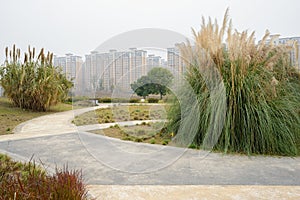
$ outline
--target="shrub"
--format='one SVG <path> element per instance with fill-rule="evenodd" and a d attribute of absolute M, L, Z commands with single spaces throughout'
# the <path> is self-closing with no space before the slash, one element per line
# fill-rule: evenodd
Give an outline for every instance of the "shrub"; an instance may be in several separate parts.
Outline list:
<path fill-rule="evenodd" d="M 153 98 L 148 98 L 147 102 L 148 100 L 148 103 L 158 103 L 159 101 L 159 99 Z"/>
<path fill-rule="evenodd" d="M 188 148 L 195 149 L 197 149 L 197 145 L 193 143 L 191 145 L 190 144 Z"/>
<path fill-rule="evenodd" d="M 101 103 L 129 103 L 127 102 L 132 103 L 139 103 L 140 100 L 136 98 L 129 99 L 123 98 L 117 98 L 105 97 L 103 98 L 98 98 L 98 102 Z"/>
<path fill-rule="evenodd" d="M 148 125 L 147 122 L 142 122 L 141 125 L 144 126 Z"/>
<path fill-rule="evenodd" d="M 149 142 L 151 144 L 155 144 L 156 143 L 155 138 L 151 138 Z"/>
<path fill-rule="evenodd" d="M 41 50 L 37 58 L 35 58 L 35 48 L 28 48 L 28 53 L 24 53 L 24 62 L 21 62 L 20 49 L 16 49 L 15 45 L 13 45 L 13 50 L 8 53 L 8 48 L 5 49 L 6 55 L 5 65 L 0 68 L 0 84 L 4 90 L 4 94 L 10 99 L 11 99 L 14 105 L 21 108 L 37 111 L 47 111 L 52 106 L 66 99 L 69 91 L 73 85 L 71 81 L 67 80 L 66 76 L 62 73 L 60 68 L 52 65 L 52 60 L 53 54 L 49 52 L 46 56 L 44 53 L 44 49 Z"/>
<path fill-rule="evenodd" d="M 217 23 L 214 24 L 210 21 L 206 24 L 204 19 L 199 32 L 193 31 L 196 43 L 192 45 L 188 44 L 182 46 L 181 51 L 183 56 L 187 61 L 187 72 L 185 77 L 193 91 L 182 89 L 178 94 L 181 104 L 187 108 L 182 111 L 177 100 L 168 114 L 169 120 L 169 132 L 178 133 L 180 123 L 185 121 L 190 112 L 199 113 L 199 119 L 192 117 L 199 122 L 198 127 L 186 126 L 182 134 L 184 140 L 193 129 L 197 131 L 193 142 L 197 145 L 206 148 L 213 148 L 226 152 L 233 152 L 286 155 L 294 156 L 298 154 L 300 137 L 300 118 L 299 113 L 300 91 L 300 81 L 299 74 L 291 65 L 289 55 L 293 47 L 285 45 L 273 45 L 274 36 L 269 42 L 267 39 L 271 34 L 267 31 L 260 44 L 255 44 L 254 33 L 249 36 L 246 31 L 240 33 L 232 31 L 232 23 L 228 24 L 227 11 L 221 28 Z M 193 101 L 188 95 L 191 91 L 196 93 L 197 100 Z M 220 129 L 221 135 L 216 135 Z M 228 39 L 224 40 L 225 33 Z"/>
<path fill-rule="evenodd" d="M 126 136 L 122 138 L 122 140 L 133 141 L 134 141 L 134 138 L 131 136 Z"/>
<path fill-rule="evenodd" d="M 136 138 L 135 137 L 134 142 L 141 142 L 144 141 L 140 138 Z"/>
<path fill-rule="evenodd" d="M 162 143 L 162 145 L 167 145 L 169 142 L 169 140 L 163 140 Z"/>
<path fill-rule="evenodd" d="M 100 103 L 111 103 L 112 101 L 112 99 L 108 97 L 104 97 L 106 98 L 99 98 L 98 101 Z"/>
<path fill-rule="evenodd" d="M 129 100 L 129 103 L 139 103 L 140 101 L 140 100 L 136 98 L 133 98 Z"/>
<path fill-rule="evenodd" d="M 119 129 L 120 129 L 119 125 L 117 124 L 116 124 L 112 127 Z"/>

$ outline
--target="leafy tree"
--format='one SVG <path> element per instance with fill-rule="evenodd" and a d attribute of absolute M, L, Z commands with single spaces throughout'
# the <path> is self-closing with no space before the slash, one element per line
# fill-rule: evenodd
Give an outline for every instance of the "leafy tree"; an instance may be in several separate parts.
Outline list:
<path fill-rule="evenodd" d="M 132 84 L 131 85 L 132 90 L 139 96 L 141 96 L 145 99 L 149 94 L 151 94 L 150 80 L 148 76 L 142 76 L 142 77 L 137 80 L 137 81 Z"/>
<path fill-rule="evenodd" d="M 150 83 L 151 89 L 150 87 L 151 94 L 160 94 L 160 99 L 162 99 L 162 96 L 167 94 L 168 88 L 168 87 L 172 81 L 173 77 L 172 73 L 168 70 L 163 68 L 157 67 L 149 71 L 147 75 L 151 81 L 151 85 Z"/>
<path fill-rule="evenodd" d="M 169 70 L 163 68 L 157 67 L 155 68 L 154 68 L 148 72 L 147 76 L 143 76 L 131 85 L 131 87 L 136 94 L 145 98 L 150 94 L 160 94 L 160 98 L 167 93 L 169 84 L 170 84 L 173 78 L 173 76 Z"/>
<path fill-rule="evenodd" d="M 0 83 L 4 90 L 4 94 L 10 99 L 11 99 L 15 106 L 36 111 L 45 111 L 49 110 L 50 106 L 57 104 L 67 98 L 69 91 L 73 85 L 71 81 L 69 81 L 59 68 L 52 65 L 52 60 L 53 54 L 49 52 L 46 56 L 44 53 L 44 49 L 41 50 L 37 58 L 35 58 L 35 48 L 32 49 L 28 48 L 28 53 L 24 53 L 24 62 L 21 62 L 20 49 L 16 49 L 15 44 L 12 51 L 8 52 L 8 48 L 6 48 L 6 60 L 3 66 L 0 67 Z"/>

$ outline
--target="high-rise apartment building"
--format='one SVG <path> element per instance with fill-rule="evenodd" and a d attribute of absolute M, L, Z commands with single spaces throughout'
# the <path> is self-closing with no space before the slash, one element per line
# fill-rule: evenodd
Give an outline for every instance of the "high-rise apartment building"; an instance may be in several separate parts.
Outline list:
<path fill-rule="evenodd" d="M 163 66 L 164 62 L 163 64 L 163 58 L 162 60 L 161 56 L 155 56 L 154 54 L 150 54 L 149 56 L 148 54 L 147 61 L 147 71 L 149 71 L 153 68 L 155 67 L 159 67 Z"/>
<path fill-rule="evenodd" d="M 122 51 L 110 50 L 109 53 L 99 53 L 94 51 L 90 54 L 86 56 L 85 67 L 86 71 L 85 80 L 87 89 L 94 91 L 98 89 L 103 90 L 110 91 L 117 86 L 120 89 L 129 89 L 131 83 L 135 81 L 143 75 L 146 75 L 147 71 L 146 66 L 146 58 L 147 52 L 142 50 L 137 50 L 136 48 L 132 48 L 127 51 Z"/>
<path fill-rule="evenodd" d="M 60 57 L 54 56 L 53 63 L 54 66 L 57 66 L 61 67 L 62 71 L 66 76 L 68 80 L 72 80 L 72 81 L 74 84 L 75 92 L 81 92 L 79 91 L 83 90 L 82 85 L 83 81 L 82 72 L 82 66 L 83 62 L 81 57 L 71 54 L 67 54 L 64 56 Z"/>
<path fill-rule="evenodd" d="M 85 55 L 85 61 L 79 71 L 75 64 L 76 60 L 72 54 L 68 54 L 64 57 L 55 57 L 55 64 L 63 67 L 63 71 L 67 76 L 68 78 L 77 77 L 77 86 L 81 91 L 85 91 L 85 94 L 92 95 L 97 91 L 103 91 L 110 92 L 116 88 L 121 91 L 130 91 L 130 84 L 134 82 L 142 76 L 146 75 L 153 67 L 161 67 L 168 66 L 168 68 L 173 70 L 174 74 L 178 74 L 183 73 L 184 69 L 183 61 L 180 56 L 179 45 L 181 44 L 176 44 L 175 47 L 167 49 L 167 62 L 159 56 L 156 56 L 152 54 L 147 57 L 147 51 L 133 48 L 123 51 L 119 51 L 112 49 L 108 52 L 104 53 L 100 53 L 96 51 L 93 51 L 89 54 Z"/>
<path fill-rule="evenodd" d="M 138 50 L 135 48 L 130 48 L 130 53 L 131 57 L 130 62 L 130 83 L 132 83 L 142 76 L 146 75 L 147 73 L 147 51 L 142 50 Z"/>
<path fill-rule="evenodd" d="M 107 54 L 100 54 L 96 51 L 92 51 L 91 54 L 85 56 L 85 64 L 84 72 L 85 72 L 83 77 L 84 79 L 84 86 L 85 90 L 89 91 L 92 90 L 97 90 L 102 88 L 103 86 L 103 82 L 101 82 L 102 80 L 100 76 L 104 73 L 105 66 L 108 61 L 105 59 L 107 56 Z"/>
<path fill-rule="evenodd" d="M 175 47 L 169 48 L 167 48 L 167 64 L 170 69 L 172 69 L 173 73 L 178 75 L 184 73 L 185 69 L 184 61 L 182 57 L 181 58 L 180 50 L 179 48 L 181 44 L 177 44 L 179 43 L 175 44 Z"/>

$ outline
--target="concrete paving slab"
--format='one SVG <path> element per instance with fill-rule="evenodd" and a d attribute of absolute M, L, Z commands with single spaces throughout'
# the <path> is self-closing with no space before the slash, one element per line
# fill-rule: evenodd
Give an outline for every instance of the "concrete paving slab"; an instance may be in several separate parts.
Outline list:
<path fill-rule="evenodd" d="M 143 185 L 139 186 L 127 186 L 113 185 L 109 186 L 105 185 L 90 185 L 89 188 L 93 195 L 95 199 L 108 200 L 126 200 L 130 199 L 139 200 L 152 200 L 156 199 L 173 200 L 245 200 L 258 200 L 256 199 L 265 200 L 300 200 L 300 187 L 298 186 L 290 187 L 292 186 L 255 186 L 251 185 L 243 186 L 227 186 L 209 185 L 211 186 L 203 185 L 197 185 L 190 186 L 182 185 L 166 186 L 164 185 L 148 186 Z"/>

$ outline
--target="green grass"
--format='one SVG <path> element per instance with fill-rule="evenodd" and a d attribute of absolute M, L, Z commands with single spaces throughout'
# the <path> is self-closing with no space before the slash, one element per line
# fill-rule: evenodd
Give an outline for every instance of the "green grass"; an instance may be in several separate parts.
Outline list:
<path fill-rule="evenodd" d="M 67 111 L 68 110 L 72 110 L 72 105 L 66 104 L 61 103 L 55 106 L 51 107 L 51 110 L 47 112 L 35 112 L 15 107 L 12 104 L 7 98 L 1 97 L 0 98 L 0 135 L 11 134 L 13 130 L 17 125 L 21 123 L 37 117 L 57 112 Z"/>
<path fill-rule="evenodd" d="M 95 111 L 88 112 L 81 115 L 75 117 L 73 121 L 74 124 L 78 126 L 82 125 L 109 123 L 123 121 L 146 120 L 153 120 L 166 119 L 166 112 L 165 110 L 167 106 L 159 105 L 161 106 L 139 105 L 131 105 L 129 106 L 119 106 L 108 108 L 102 108 Z"/>

